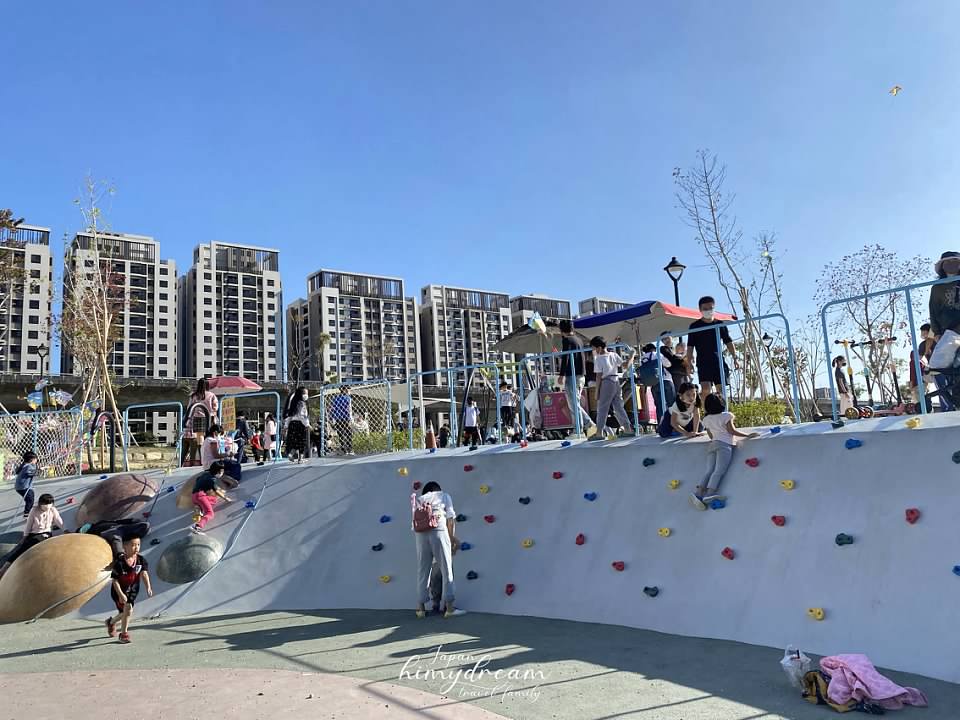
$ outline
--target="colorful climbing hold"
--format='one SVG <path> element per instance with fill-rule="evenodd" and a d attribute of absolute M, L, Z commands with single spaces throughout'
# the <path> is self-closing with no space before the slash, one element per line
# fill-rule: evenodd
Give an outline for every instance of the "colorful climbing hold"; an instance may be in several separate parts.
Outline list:
<path fill-rule="evenodd" d="M 565 440 L 561 442 L 561 447 L 565 448 L 566 447 L 570 447 L 571 445 L 571 441 L 567 440 Z"/>
<path fill-rule="evenodd" d="M 153 546 L 159 545 L 161 543 L 160 539 L 156 538 L 155 538 L 151 540 L 150 545 Z"/>
<path fill-rule="evenodd" d="M 721 553 L 723 557 L 729 560 L 733 560 L 735 556 L 735 552 L 729 547 L 725 547 Z"/>
<path fill-rule="evenodd" d="M 960 451 L 958 451 L 953 453 L 952 458 L 953 462 L 959 464 L 960 464 Z"/>
<path fill-rule="evenodd" d="M 463 522 L 467 521 L 468 518 L 469 517 L 461 513 L 455 517 L 456 522 Z"/>
<path fill-rule="evenodd" d="M 644 594 L 652 598 L 658 597 L 659 592 L 659 588 L 656 586 L 645 586 L 643 589 Z"/>
<path fill-rule="evenodd" d="M 624 571 L 625 567 L 625 563 L 622 561 L 612 561 L 612 566 L 616 571 L 620 572 Z"/>
<path fill-rule="evenodd" d="M 666 527 L 662 527 L 658 529 L 658 535 L 665 538 L 670 536 L 672 532 L 670 528 Z"/>
<path fill-rule="evenodd" d="M 585 500 L 592 502 L 596 500 L 599 495 L 595 492 L 591 491 L 583 494 Z"/>
<path fill-rule="evenodd" d="M 656 461 L 654 458 L 646 457 L 642 462 L 643 466 L 645 467 L 649 467 L 655 465 Z"/>
<path fill-rule="evenodd" d="M 839 546 L 841 546 L 853 544 L 854 539 L 851 535 L 843 533 L 839 533 L 835 539 L 835 543 Z"/>
<path fill-rule="evenodd" d="M 430 453 L 428 454 L 433 454 L 437 452 L 437 448 L 430 448 L 428 452 Z"/>
<path fill-rule="evenodd" d="M 176 489 L 172 486 L 170 486 L 166 488 L 166 492 L 169 493 L 176 491 L 174 490 Z"/>
<path fill-rule="evenodd" d="M 921 514 L 918 508 L 908 508 L 905 512 L 906 521 L 910 524 L 915 524 L 919 519 Z"/>
<path fill-rule="evenodd" d="M 905 426 L 910 429 L 916 429 L 920 427 L 921 423 L 921 419 L 919 417 L 915 417 L 909 419 L 905 421 Z"/>
<path fill-rule="evenodd" d="M 407 467 L 399 467 L 398 470 L 399 475 L 403 476 L 407 476 L 409 471 Z"/>
<path fill-rule="evenodd" d="M 584 534 L 581 533 L 576 536 L 575 541 L 576 545 L 582 545 L 586 542 L 586 538 Z"/>
<path fill-rule="evenodd" d="M 508 583 L 505 587 L 505 593 L 509 596 L 513 594 L 515 590 L 515 585 L 512 583 Z"/>
<path fill-rule="evenodd" d="M 670 489 L 675 490 L 680 486 L 680 481 L 676 479 L 673 479 L 669 481 L 668 485 Z"/>
<path fill-rule="evenodd" d="M 487 484 L 484 484 L 480 485 L 479 490 L 481 494 L 486 494 L 490 492 L 490 488 Z"/>
<path fill-rule="evenodd" d="M 792 480 L 780 480 L 780 484 L 783 489 L 789 491 L 795 489 L 795 482 Z"/>
<path fill-rule="evenodd" d="M 252 499 L 245 501 L 245 507 L 249 509 L 254 509 L 256 506 L 256 501 Z"/>
<path fill-rule="evenodd" d="M 381 583 L 386 584 L 390 582 L 391 580 L 391 576 L 389 575 L 383 575 L 379 577 L 379 579 Z"/>
<path fill-rule="evenodd" d="M 855 449 L 861 447 L 863 443 L 861 440 L 854 438 L 849 438 L 845 443 L 845 448 L 849 450 Z"/>
<path fill-rule="evenodd" d="M 725 508 L 726 502 L 722 499 L 718 498 L 713 500 L 710 504 L 710 509 L 717 510 Z"/>
<path fill-rule="evenodd" d="M 474 468 L 471 464 L 465 464 L 463 468 L 464 472 L 471 472 Z"/>
<path fill-rule="evenodd" d="M 530 548 L 534 545 L 534 543 L 533 539 L 527 538 L 521 541 L 523 542 L 521 543 L 522 547 L 529 549 Z"/>
<path fill-rule="evenodd" d="M 955 565 L 952 570 L 955 575 L 960 576 L 960 565 Z"/>
<path fill-rule="evenodd" d="M 559 471 L 554 471 L 552 474 L 553 479 L 560 479 L 563 477 L 563 473 Z"/>
<path fill-rule="evenodd" d="M 779 426 L 775 426 L 771 427 L 770 432 L 772 434 L 778 434 L 781 432 L 782 428 Z"/>
<path fill-rule="evenodd" d="M 67 498 L 66 503 L 67 504 L 69 505 L 74 503 L 75 502 L 75 498 L 71 496 Z"/>
<path fill-rule="evenodd" d="M 387 523 L 391 521 L 391 516 L 387 515 L 382 515 L 379 520 L 380 523 Z"/>
<path fill-rule="evenodd" d="M 531 502 L 531 498 L 527 496 L 525 496 L 519 498 L 519 502 L 522 504 L 527 505 Z"/>
<path fill-rule="evenodd" d="M 460 550 L 463 551 L 468 551 L 472 548 L 472 544 L 468 542 L 461 542 L 460 546 Z"/>
<path fill-rule="evenodd" d="M 782 527 L 786 524 L 786 520 L 785 516 L 781 515 L 775 515 L 771 517 L 772 522 L 777 526 Z"/>
<path fill-rule="evenodd" d="M 496 519 L 494 515 L 490 514 L 492 515 L 486 515 L 485 514 L 484 519 L 486 523 L 490 524 L 494 523 Z"/>
<path fill-rule="evenodd" d="M 809 608 L 807 611 L 808 616 L 817 621 L 821 621 L 825 619 L 825 612 L 823 608 Z"/>
<path fill-rule="evenodd" d="M 371 545 L 371 550 L 375 552 L 377 552 L 382 551 L 384 547 L 383 543 L 378 543 L 372 546 Z"/>
<path fill-rule="evenodd" d="M 102 480 L 107 479 L 108 475 L 106 474 L 102 474 L 99 479 Z"/>
<path fill-rule="evenodd" d="M 421 487 L 421 482 L 419 481 L 415 481 L 412 485 L 413 490 L 419 490 Z"/>
<path fill-rule="evenodd" d="M 151 512 L 150 511 L 146 511 L 142 513 L 142 516 L 146 519 L 150 517 L 151 516 Z"/>
<path fill-rule="evenodd" d="M 758 458 L 752 457 L 745 460 L 745 464 L 749 467 L 754 468 L 758 467 L 760 463 Z"/>
<path fill-rule="evenodd" d="M 474 580 L 478 578 L 478 574 L 476 571 L 470 570 L 466 575 L 467 580 Z"/>

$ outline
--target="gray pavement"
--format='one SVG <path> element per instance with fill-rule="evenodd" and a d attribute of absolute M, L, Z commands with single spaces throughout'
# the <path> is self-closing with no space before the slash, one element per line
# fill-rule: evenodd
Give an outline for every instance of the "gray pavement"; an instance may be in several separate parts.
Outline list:
<path fill-rule="evenodd" d="M 101 624 L 89 619 L 68 619 L 4 626 L 0 631 L 0 674 L 69 671 L 89 673 L 112 669 L 257 669 L 339 674 L 362 680 L 397 684 L 457 701 L 521 720 L 644 718 L 663 720 L 750 720 L 784 718 L 802 720 L 831 717 L 830 709 L 806 704 L 787 684 L 778 664 L 783 650 L 729 642 L 679 637 L 616 626 L 482 614 L 445 620 L 438 617 L 417 620 L 410 612 L 338 610 L 306 613 L 259 613 L 136 621 L 132 629 L 134 643 L 124 646 L 106 637 Z M 922 689 L 931 700 L 928 710 L 905 709 L 898 716 L 950 720 L 960 717 L 960 685 L 885 670 L 894 681 Z M 44 693 L 63 693 L 56 718 L 70 716 L 68 685 L 47 684 Z M 294 712 L 283 717 L 347 717 L 339 713 L 318 714 L 317 705 L 304 705 L 303 715 Z M 222 717 L 213 706 L 198 713 L 208 720 Z M 0 687 L 16 689 L 16 677 L 3 675 Z M 163 673 L 155 673 L 156 683 L 171 682 Z M 196 676 L 215 683 L 216 675 L 201 673 Z M 855 652 L 856 648 L 837 647 L 836 652 Z M 428 709 L 422 709 L 422 717 L 433 717 Z"/>

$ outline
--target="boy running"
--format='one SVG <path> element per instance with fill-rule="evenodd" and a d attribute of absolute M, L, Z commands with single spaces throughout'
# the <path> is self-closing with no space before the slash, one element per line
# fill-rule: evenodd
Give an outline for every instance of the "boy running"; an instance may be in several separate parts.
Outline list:
<path fill-rule="evenodd" d="M 108 635 L 113 638 L 116 634 L 116 624 L 120 621 L 119 643 L 130 643 L 129 622 L 140 587 L 141 578 L 145 586 L 148 597 L 152 597 L 153 593 L 146 559 L 139 554 L 141 543 L 140 538 L 133 538 L 124 543 L 124 556 L 117 559 L 114 564 L 112 574 L 111 596 L 118 610 L 118 615 L 107 618 L 106 625 Z"/>

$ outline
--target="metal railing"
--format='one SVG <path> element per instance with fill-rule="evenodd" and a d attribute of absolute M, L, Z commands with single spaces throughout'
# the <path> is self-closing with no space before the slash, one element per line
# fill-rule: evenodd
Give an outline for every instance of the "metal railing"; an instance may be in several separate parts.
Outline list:
<path fill-rule="evenodd" d="M 81 476 L 85 429 L 81 408 L 67 410 L 46 411 L 12 414 L 0 416 L 0 447 L 6 456 L 3 471 L 5 477 L 9 477 L 13 468 L 18 464 L 23 453 L 30 451 L 37 455 L 40 466 L 53 471 L 58 476 L 68 476 L 68 469 L 73 466 L 75 476 Z"/>
<path fill-rule="evenodd" d="M 125 472 L 129 472 L 128 449 L 130 445 L 131 435 L 129 421 L 129 415 L 131 410 L 161 407 L 176 407 L 178 415 L 176 427 L 178 428 L 176 444 L 176 468 L 181 467 L 181 449 L 183 434 L 183 423 L 184 413 L 183 404 L 177 400 L 169 402 L 147 403 L 139 403 L 127 406 L 123 412 L 123 467 Z M 209 427 L 209 413 L 207 417 Z M 191 407 L 197 407 L 196 403 Z"/>
<path fill-rule="evenodd" d="M 224 396 L 233 399 L 238 399 L 260 397 L 271 397 L 275 399 L 275 412 L 274 416 L 279 424 L 281 415 L 281 401 L 280 394 L 275 391 L 255 391 L 232 394 L 228 394 Z M 280 433 L 280 429 L 278 426 L 278 439 L 275 445 L 273 455 L 272 461 L 276 463 L 279 459 L 279 447 L 281 443 Z"/>

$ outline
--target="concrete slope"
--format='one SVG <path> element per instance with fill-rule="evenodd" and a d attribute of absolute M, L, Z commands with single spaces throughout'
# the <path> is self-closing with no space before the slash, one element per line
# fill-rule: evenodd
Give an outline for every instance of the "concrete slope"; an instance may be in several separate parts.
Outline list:
<path fill-rule="evenodd" d="M 954 504 L 960 469 L 951 456 L 960 446 L 956 428 L 946 419 L 930 418 L 921 430 L 905 430 L 902 419 L 861 421 L 832 432 L 828 424 L 792 428 L 743 443 L 722 488 L 729 498 L 725 509 L 696 512 L 686 498 L 706 470 L 706 442 L 662 442 L 652 438 L 561 448 L 558 443 L 394 455 L 387 458 L 298 466 L 283 464 L 246 473 L 237 503 L 219 513 L 211 531 L 229 545 L 223 562 L 196 584 L 172 588 L 157 582 L 158 597 L 141 602 L 140 612 L 174 616 L 208 612 L 351 608 L 413 608 L 415 600 L 415 555 L 410 522 L 410 483 L 437 480 L 469 519 L 458 526 L 458 536 L 473 546 L 455 558 L 458 604 L 468 610 L 618 624 L 684 635 L 736 640 L 779 647 L 792 643 L 819 654 L 865 652 L 879 665 L 960 682 L 960 667 L 955 658 L 954 615 L 960 580 L 951 569 L 960 562 Z M 150 517 L 163 544 L 187 531 L 190 519 L 174 509 L 172 496 L 162 494 Z M 922 514 L 916 525 L 906 523 L 905 509 L 918 507 Z M 106 611 L 110 602 L 101 597 L 82 612 Z M 852 535 L 855 543 L 840 547 L 834 542 L 838 532 Z M 807 608 L 824 608 L 824 621 L 810 619 Z M 243 499 L 260 497 L 255 510 L 244 508 Z M 658 586 L 660 595 L 650 599 L 643 586 Z M 862 447 L 846 450 L 845 440 L 860 439 Z M 787 517 L 783 528 L 770 521 L 773 514 Z M 720 555 L 725 546 L 736 552 L 733 561 Z M 783 490 L 779 481 L 794 480 L 794 490 Z M 574 544 L 579 532 L 587 537 L 583 546 Z M 156 558 L 163 545 L 148 550 Z M 610 564 L 624 562 L 622 573 Z M 757 457 L 755 469 L 744 462 Z"/>

